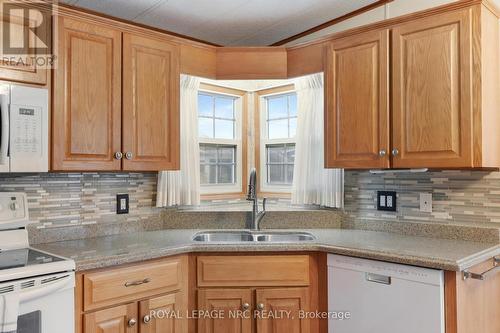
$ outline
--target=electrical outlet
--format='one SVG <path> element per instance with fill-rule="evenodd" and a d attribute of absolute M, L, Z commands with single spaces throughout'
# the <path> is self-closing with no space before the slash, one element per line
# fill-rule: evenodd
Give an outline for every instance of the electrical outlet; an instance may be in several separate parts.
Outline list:
<path fill-rule="evenodd" d="M 432 211 L 432 193 L 420 193 L 420 211 L 422 212 L 426 212 L 431 213 Z"/>
<path fill-rule="evenodd" d="M 377 191 L 377 210 L 382 211 L 396 211 L 396 192 L 392 191 Z"/>
<path fill-rule="evenodd" d="M 117 194 L 116 199 L 117 197 L 117 204 L 116 213 L 119 214 L 128 214 L 129 212 L 129 195 L 127 194 Z"/>

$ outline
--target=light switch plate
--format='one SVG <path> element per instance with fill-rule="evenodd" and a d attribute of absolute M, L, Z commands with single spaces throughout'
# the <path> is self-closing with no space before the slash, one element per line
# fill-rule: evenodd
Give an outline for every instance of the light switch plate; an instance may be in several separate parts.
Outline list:
<path fill-rule="evenodd" d="M 117 194 L 116 199 L 117 197 L 117 202 L 116 213 L 119 214 L 128 214 L 129 212 L 129 195 L 127 194 Z"/>
<path fill-rule="evenodd" d="M 432 193 L 420 193 L 420 211 L 422 212 L 426 212 L 431 213 L 432 211 Z"/>
<path fill-rule="evenodd" d="M 396 192 L 392 191 L 377 191 L 377 210 L 382 211 L 396 211 Z"/>

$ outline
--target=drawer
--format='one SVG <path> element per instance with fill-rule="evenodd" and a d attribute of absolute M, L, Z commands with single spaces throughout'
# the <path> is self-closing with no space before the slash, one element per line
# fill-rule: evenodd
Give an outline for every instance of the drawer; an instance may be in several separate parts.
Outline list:
<path fill-rule="evenodd" d="M 270 256 L 199 256 L 197 260 L 197 280 L 198 286 L 203 287 L 247 286 L 251 287 L 268 286 L 308 286 L 310 282 L 309 277 L 309 256 L 305 255 L 274 255 Z"/>
<path fill-rule="evenodd" d="M 151 296 L 162 293 L 181 289 L 183 266 L 182 258 L 172 258 L 148 263 L 135 265 L 85 274 L 83 278 L 84 298 L 84 309 L 85 311 Z"/>

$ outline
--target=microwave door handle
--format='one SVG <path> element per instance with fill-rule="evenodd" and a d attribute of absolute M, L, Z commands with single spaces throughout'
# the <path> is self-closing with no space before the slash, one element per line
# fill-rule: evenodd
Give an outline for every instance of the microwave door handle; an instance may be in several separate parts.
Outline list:
<path fill-rule="evenodd" d="M 9 107 L 5 95 L 0 95 L 0 119 L 1 125 L 0 132 L 1 130 L 0 137 L 0 165 L 5 165 L 7 162 L 9 144 L 10 130 Z"/>
<path fill-rule="evenodd" d="M 57 281 L 46 285 L 41 285 L 36 288 L 30 289 L 26 291 L 21 291 L 19 295 L 19 299 L 20 303 L 23 303 L 37 299 L 56 292 L 61 289 L 67 287 L 73 281 L 69 276 Z"/>

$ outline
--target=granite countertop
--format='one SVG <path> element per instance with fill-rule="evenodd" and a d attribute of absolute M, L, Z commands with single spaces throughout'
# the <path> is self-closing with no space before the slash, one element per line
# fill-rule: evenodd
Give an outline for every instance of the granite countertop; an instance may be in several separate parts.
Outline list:
<path fill-rule="evenodd" d="M 343 229 L 327 229 L 299 230 L 310 232 L 318 238 L 313 241 L 290 243 L 204 243 L 192 241 L 192 236 L 200 230 L 190 229 L 180 230 L 169 230 L 149 231 L 101 237 L 41 244 L 37 244 L 35 248 L 72 259 L 76 262 L 77 271 L 81 271 L 140 261 L 189 252 L 212 252 L 317 251 L 379 260 L 445 270 L 460 271 L 500 254 L 500 244 L 411 236 L 385 232 Z"/>

